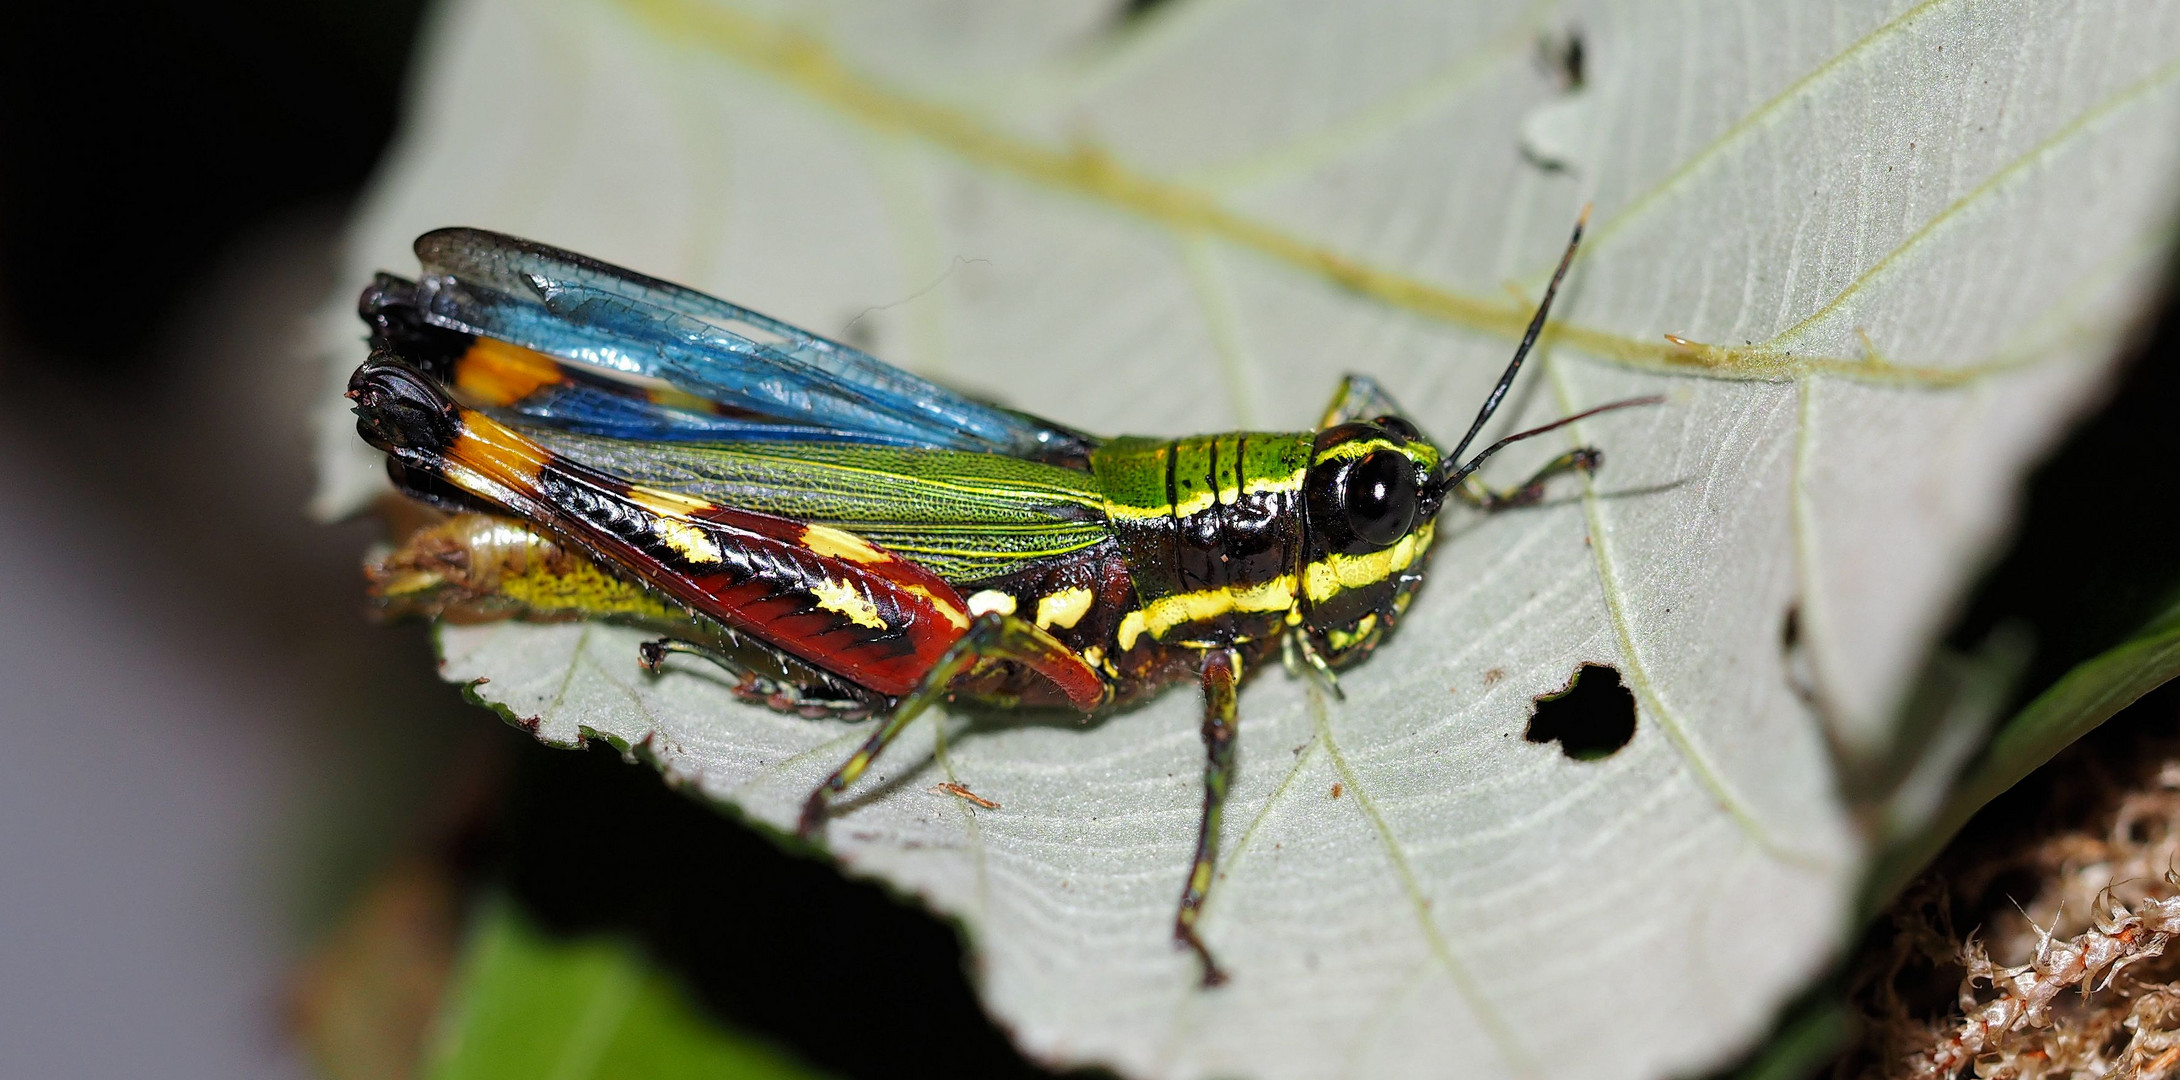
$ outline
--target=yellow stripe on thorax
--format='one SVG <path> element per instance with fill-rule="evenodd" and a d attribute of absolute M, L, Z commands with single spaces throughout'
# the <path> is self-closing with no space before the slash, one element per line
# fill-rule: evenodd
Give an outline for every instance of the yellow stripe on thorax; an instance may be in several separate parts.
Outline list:
<path fill-rule="evenodd" d="M 1251 495 L 1300 491 L 1306 476 L 1306 469 L 1298 469 L 1285 476 L 1252 478 L 1238 488 L 1230 487 L 1217 491 L 1203 491 L 1177 506 L 1169 504 L 1150 507 L 1142 507 L 1107 500 L 1105 510 L 1109 518 L 1145 519 L 1172 517 L 1184 518 L 1206 511 L 1219 504 L 1234 504 L 1242 493 Z"/>
<path fill-rule="evenodd" d="M 1321 604 L 1347 590 L 1376 584 L 1409 567 L 1428 549 L 1436 524 L 1427 520 L 1387 549 L 1360 555 L 1332 554 L 1305 566 L 1302 573 L 1303 594 L 1312 604 Z"/>
<path fill-rule="evenodd" d="M 1247 586 L 1230 586 L 1161 597 L 1124 617 L 1116 635 L 1116 642 L 1122 651 L 1132 648 L 1142 634 L 1148 633 L 1155 640 L 1161 640 L 1178 627 L 1208 622 L 1232 613 L 1255 614 L 1290 610 L 1294 605 L 1295 575 L 1285 574 L 1261 583 Z"/>
<path fill-rule="evenodd" d="M 1229 614 L 1289 613 L 1288 624 L 1297 624 L 1302 620 L 1296 592 L 1297 576 L 1289 574 L 1250 586 L 1209 589 L 1161 597 L 1124 617 L 1116 631 L 1116 644 L 1121 652 L 1133 648 L 1145 634 L 1160 641 L 1179 627 L 1209 622 Z M 1312 604 L 1321 604 L 1345 591 L 1377 584 L 1413 565 L 1431 544 L 1435 524 L 1427 521 L 1392 546 L 1377 552 L 1359 555 L 1333 554 L 1305 566 L 1301 575 L 1302 597 Z"/>

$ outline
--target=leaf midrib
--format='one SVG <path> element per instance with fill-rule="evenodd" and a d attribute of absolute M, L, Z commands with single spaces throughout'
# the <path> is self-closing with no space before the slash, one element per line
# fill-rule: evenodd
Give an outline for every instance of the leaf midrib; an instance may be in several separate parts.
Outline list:
<path fill-rule="evenodd" d="M 915 98 L 864 78 L 850 69 L 818 40 L 799 30 L 694 0 L 616 0 L 670 43 L 694 43 L 829 108 L 854 123 L 889 135 L 908 135 L 987 170 L 1074 195 L 1145 218 L 1179 237 L 1210 236 L 1311 274 L 1341 289 L 1438 321 L 1511 338 L 1524 331 L 1530 313 L 1526 305 L 1482 299 L 1358 260 L 1228 209 L 1205 192 L 1136 172 L 1097 147 L 1083 144 L 1065 152 L 1018 139 L 965 110 Z M 1744 346 L 1642 340 L 1619 333 L 1555 320 L 1545 331 L 1544 343 L 1564 345 L 1624 366 L 1720 379 L 1778 381 L 1820 374 L 1891 385 L 1958 386 L 2016 369 L 2024 360 L 1979 361 L 1945 367 L 1897 365 L 1872 354 L 1857 358 L 1797 355 L 1782 346 L 1783 336 Z M 1593 243 L 1603 243 L 1629 220 L 1810 90 L 1850 59 L 1896 34 L 1931 9 L 1957 0 L 1925 0 L 1846 47 L 1744 117 L 1595 231 Z M 1928 224 L 1877 264 L 1885 265 L 1928 234 Z M 2085 127 L 2079 117 L 2064 130 L 2076 135 Z M 2084 117 L 2113 105 L 2109 98 L 2091 107 Z M 1221 350 L 1231 378 L 1234 360 Z"/>

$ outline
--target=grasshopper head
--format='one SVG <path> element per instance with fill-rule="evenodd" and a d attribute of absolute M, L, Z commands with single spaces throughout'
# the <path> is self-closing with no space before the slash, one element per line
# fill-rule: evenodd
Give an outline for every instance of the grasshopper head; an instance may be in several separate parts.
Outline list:
<path fill-rule="evenodd" d="M 1339 423 L 1317 432 L 1304 482 L 1304 537 L 1301 575 L 1301 630 L 1309 635 L 1311 646 L 1329 663 L 1338 667 L 1364 657 L 1406 608 L 1419 584 L 1442 492 L 1441 452 L 1406 418 L 1392 413 L 1367 422 Z"/>

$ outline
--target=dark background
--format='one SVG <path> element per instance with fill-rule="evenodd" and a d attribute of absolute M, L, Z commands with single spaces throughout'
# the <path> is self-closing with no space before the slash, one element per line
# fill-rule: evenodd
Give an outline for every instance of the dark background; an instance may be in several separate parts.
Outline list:
<path fill-rule="evenodd" d="M 343 289 L 329 271 L 342 219 L 392 135 L 421 4 L 228 1 L 45 6 L 12 13 L 0 43 L 0 335 L 0 473 L 0 682 L 8 746 L 0 767 L 0 1043 L 9 1075 L 303 1076 L 313 1071 L 291 1036 L 299 962 L 389 865 L 424 857 L 454 872 L 468 897 L 505 889 L 550 928 L 635 934 L 728 1022 L 763 1033 L 840 1075 L 886 1075 L 906 1054 L 981 1076 L 1033 1073 L 974 1004 L 953 929 L 685 799 L 611 753 L 546 751 L 437 681 L 423 626 L 375 627 L 363 617 L 357 562 L 378 527 L 309 523 L 309 407 L 324 388 L 304 322 Z"/>
<path fill-rule="evenodd" d="M 341 221 L 393 132 L 419 3 L 220 2 L 51 5 L 12 12 L 0 47 L 0 445 L 0 677 L 7 744 L 0 771 L 0 1040 L 14 1075 L 301 1076 L 311 1070 L 288 1034 L 296 963 L 391 861 L 424 858 L 456 875 L 467 896 L 504 888 L 550 927 L 625 931 L 644 940 L 727 1022 L 764 1033 L 840 1075 L 882 1075 L 915 1058 L 979 1076 L 1031 1073 L 975 1006 L 951 929 L 695 805 L 609 753 L 545 751 L 436 681 L 421 627 L 373 627 L 362 617 L 356 562 L 377 526 L 309 524 L 308 408 L 323 388 L 302 322 L 345 287 L 329 271 Z M 1951 641 L 1968 649 L 2011 620 L 2036 635 L 2024 694 L 2128 633 L 2177 595 L 2174 311 L 2165 311 L 2116 398 L 2034 479 L 2023 531 L 1966 605 Z"/>
<path fill-rule="evenodd" d="M 152 338 L 246 228 L 264 225 L 282 210 L 342 203 L 355 193 L 392 133 L 406 62 L 422 9 L 421 0 L 377 0 L 368 4 L 261 0 L 26 5 L 8 16 L 0 81 L 7 104 L 0 116 L 0 299 L 17 343 L 80 367 L 76 374 L 122 379 L 149 364 Z"/>

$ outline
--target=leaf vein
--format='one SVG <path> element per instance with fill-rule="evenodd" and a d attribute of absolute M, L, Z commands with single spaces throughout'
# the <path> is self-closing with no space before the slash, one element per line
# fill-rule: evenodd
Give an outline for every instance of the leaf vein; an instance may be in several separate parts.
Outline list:
<path fill-rule="evenodd" d="M 1413 910 L 1421 930 L 1436 957 L 1504 1059 L 1518 1073 L 1535 1076 L 1539 1070 L 1533 1057 L 1522 1044 L 1508 1023 L 1485 998 L 1481 987 L 1455 954 L 1430 914 L 1429 901 L 1389 824 L 1377 810 L 1375 802 L 1343 754 L 1331 730 L 1322 695 L 1313 693 L 1309 699 L 1311 717 L 1323 746 L 1358 808 L 1372 827 Z"/>
<path fill-rule="evenodd" d="M 1799 339 L 1866 286 L 1881 277 L 1901 259 L 1975 204 L 1989 197 L 2074 138 L 2088 133 L 2129 105 L 2135 104 L 2180 75 L 2180 62 L 2174 62 L 2093 106 L 1999 169 L 1937 213 L 1822 306 L 1766 343 L 1771 348 L 1781 348 Z"/>
<path fill-rule="evenodd" d="M 1813 868 L 1827 865 L 1825 860 L 1782 844 L 1756 816 L 1694 741 L 1681 718 L 1669 707 L 1650 675 L 1634 636 L 1628 612 L 1628 599 L 1621 585 L 1594 480 L 1584 474 L 1582 500 L 1591 553 L 1611 626 L 1622 656 L 1628 685 L 1697 779 L 1727 815 L 1773 858 L 1789 864 Z M 1546 371 L 1562 410 L 1575 411 L 1562 366 L 1546 359 Z M 1569 429 L 1569 442 L 1578 442 L 1579 425 Z"/>
<path fill-rule="evenodd" d="M 1019 140 L 961 109 L 913 98 L 862 78 L 806 33 L 696 0 L 617 0 L 654 28 L 661 40 L 675 44 L 693 42 L 809 98 L 868 130 L 918 138 L 981 168 L 1135 215 L 1170 232 L 1209 236 L 1317 277 L 1335 287 L 1419 316 L 1511 339 L 1522 335 L 1531 314 L 1528 307 L 1454 291 L 1394 270 L 1372 265 L 1229 209 L 1206 192 L 1133 171 L 1102 149 L 1084 142 L 1064 150 Z M 1618 364 L 1722 379 L 1778 381 L 1815 371 L 1886 383 L 1950 385 L 1971 381 L 1983 373 L 1973 368 L 1918 368 L 1841 358 L 1780 356 L 1772 348 L 1695 345 L 1639 339 L 1618 332 L 1555 321 L 1543 337 Z"/>
<path fill-rule="evenodd" d="M 1787 107 L 1845 65 L 1848 60 L 1876 46 L 1948 0 L 1923 0 L 1828 58 L 1723 131 L 1656 184 L 1624 205 L 1616 215 L 1593 232 L 1592 247 L 1603 247 L 1626 226 L 1646 214 L 1691 177 L 1722 156 L 1733 145 L 1764 126 Z M 1683 108 L 1689 103 L 1689 95 L 1682 94 Z"/>

